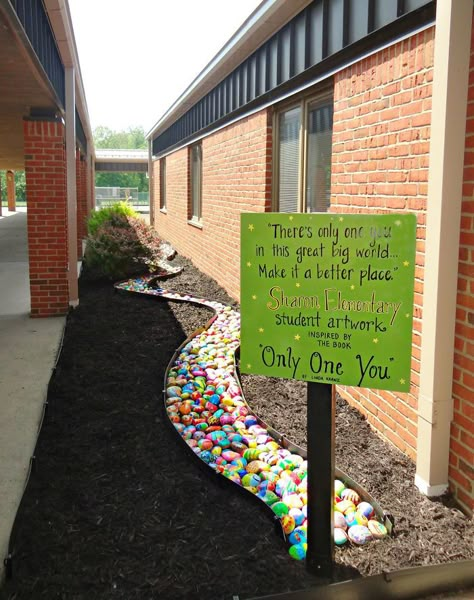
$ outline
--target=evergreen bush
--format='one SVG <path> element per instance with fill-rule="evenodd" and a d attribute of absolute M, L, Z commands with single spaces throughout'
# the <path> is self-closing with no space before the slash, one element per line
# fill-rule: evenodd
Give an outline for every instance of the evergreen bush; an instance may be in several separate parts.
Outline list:
<path fill-rule="evenodd" d="M 89 234 L 86 247 L 85 262 L 92 275 L 98 277 L 106 277 L 113 280 L 124 278 L 143 272 L 155 272 L 163 258 L 162 242 L 155 230 L 139 217 L 128 214 L 126 209 L 112 210 L 113 206 L 94 213 L 88 223 Z M 94 221 L 91 227 L 90 220 Z M 100 215 L 97 219 L 96 215 Z"/>
<path fill-rule="evenodd" d="M 120 201 L 108 207 L 106 207 L 92 213 L 88 220 L 87 225 L 89 235 L 95 235 L 98 229 L 105 223 L 113 219 L 117 216 L 128 216 L 138 218 L 138 214 L 126 201 Z"/>

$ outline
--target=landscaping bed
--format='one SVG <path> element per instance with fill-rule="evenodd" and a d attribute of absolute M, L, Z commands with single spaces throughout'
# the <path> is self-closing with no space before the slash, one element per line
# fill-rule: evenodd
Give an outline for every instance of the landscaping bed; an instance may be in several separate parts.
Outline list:
<path fill-rule="evenodd" d="M 293 561 L 262 503 L 209 470 L 203 470 L 168 423 L 162 398 L 164 372 L 172 355 L 185 338 L 208 320 L 212 313 L 205 308 L 113 291 L 112 283 L 88 281 L 87 272 L 80 279 L 80 305 L 68 317 L 63 350 L 50 388 L 49 407 L 35 452 L 37 460 L 13 532 L 13 577 L 0 592 L 7 598 L 122 599 L 242 599 L 310 587 L 321 582 L 306 573 L 303 562 Z M 366 544 L 335 549 L 338 580 L 410 567 L 474 558 L 474 524 L 446 498 L 430 501 L 414 488 L 414 463 L 374 434 L 360 414 L 338 398 L 336 421 L 336 465 L 369 491 L 379 503 L 396 517 L 394 537 Z M 245 398 L 255 412 L 269 424 L 301 446 L 306 444 L 306 390 L 302 382 L 243 376 Z M 183 271 L 164 284 L 171 289 L 236 305 L 221 288 L 179 256 L 174 263 L 183 265 Z"/>

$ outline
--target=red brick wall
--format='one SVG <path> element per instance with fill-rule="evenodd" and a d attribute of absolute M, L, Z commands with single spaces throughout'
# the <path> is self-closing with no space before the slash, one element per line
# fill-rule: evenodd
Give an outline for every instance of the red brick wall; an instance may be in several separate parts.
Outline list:
<path fill-rule="evenodd" d="M 76 151 L 76 198 L 77 202 L 76 206 L 77 226 L 77 250 L 78 258 L 82 257 L 82 240 L 87 236 L 87 230 L 86 223 L 88 214 L 86 180 L 86 164 L 84 154 L 83 156 L 78 148 Z"/>
<path fill-rule="evenodd" d="M 366 416 L 370 424 L 395 445 L 412 458 L 416 457 L 417 409 L 421 345 L 421 327 L 426 203 L 428 174 L 434 39 L 434 27 L 359 62 L 335 75 L 334 94 L 334 118 L 331 210 L 342 212 L 364 212 L 409 211 L 417 213 L 418 219 L 412 373 L 411 391 L 407 394 L 352 388 L 339 388 L 342 395 Z"/>
<path fill-rule="evenodd" d="M 69 307 L 67 272 L 67 248 L 66 177 L 65 136 L 63 123 L 55 122 L 24 121 L 24 143 L 26 186 L 28 206 L 27 217 L 30 280 L 31 302 L 31 317 L 43 317 L 66 314 Z"/>
<path fill-rule="evenodd" d="M 234 298 L 239 299 L 240 212 L 262 212 L 271 208 L 271 156 L 272 152 L 271 117 L 269 111 L 264 110 L 206 137 L 202 142 L 203 177 L 202 182 L 202 229 L 188 223 L 190 199 L 189 182 L 189 150 L 185 148 L 166 156 L 166 212 L 160 210 L 159 192 L 160 188 L 159 171 L 159 160 L 153 163 L 153 199 L 155 214 L 155 226 L 160 235 L 174 246 L 179 253 L 192 259 L 196 266 L 213 278 Z"/>
<path fill-rule="evenodd" d="M 458 282 L 457 313 L 456 318 L 453 397 L 454 401 L 454 416 L 451 429 L 450 466 L 449 470 L 450 482 L 457 498 L 466 509 L 472 513 L 474 509 L 474 340 L 474 25 L 472 30 L 470 72 L 464 167 L 463 199 L 462 204 Z"/>

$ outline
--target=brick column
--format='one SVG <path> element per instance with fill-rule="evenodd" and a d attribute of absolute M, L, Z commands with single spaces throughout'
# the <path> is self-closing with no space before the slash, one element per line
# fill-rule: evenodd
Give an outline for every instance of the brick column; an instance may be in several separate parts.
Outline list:
<path fill-rule="evenodd" d="M 63 123 L 54 121 L 44 121 L 24 120 L 24 131 L 25 171 L 28 203 L 27 217 L 31 304 L 31 317 L 44 317 L 66 314 L 69 308 L 69 300 L 67 270 L 68 265 L 67 236 L 66 156 L 65 151 L 65 131 Z"/>
<path fill-rule="evenodd" d="M 76 186 L 77 208 L 77 249 L 78 257 L 82 257 L 82 240 L 87 236 L 86 226 L 86 222 L 88 214 L 86 182 L 86 165 L 85 158 L 78 149 L 76 152 Z"/>

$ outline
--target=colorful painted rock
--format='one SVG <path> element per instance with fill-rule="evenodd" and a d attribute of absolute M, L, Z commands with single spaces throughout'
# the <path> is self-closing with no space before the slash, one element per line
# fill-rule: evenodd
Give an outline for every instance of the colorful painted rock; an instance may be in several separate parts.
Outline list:
<path fill-rule="evenodd" d="M 372 539 L 372 535 L 368 527 L 361 525 L 355 525 L 350 527 L 348 531 L 348 536 L 351 542 L 357 545 L 363 545 Z"/>
<path fill-rule="evenodd" d="M 306 517 L 301 509 L 294 507 L 296 508 L 292 508 L 289 510 L 289 514 L 293 517 L 295 521 L 295 525 L 298 526 L 302 525 Z"/>
<path fill-rule="evenodd" d="M 245 487 L 257 487 L 261 480 L 257 473 L 248 473 L 242 477 L 242 485 Z"/>
<path fill-rule="evenodd" d="M 289 536 L 289 540 L 290 544 L 294 544 L 307 543 L 307 533 L 305 528 L 301 527 L 296 527 L 291 533 Z"/>
<path fill-rule="evenodd" d="M 360 502 L 360 497 L 358 493 L 348 487 L 341 492 L 341 499 L 346 500 L 348 500 L 352 502 L 356 505 Z"/>
<path fill-rule="evenodd" d="M 371 517 L 374 513 L 374 509 L 372 505 L 369 503 L 364 501 L 359 503 L 357 507 L 357 511 L 361 513 L 369 519 L 371 518 Z"/>
<path fill-rule="evenodd" d="M 289 509 L 287 505 L 283 502 L 279 501 L 272 505 L 272 509 L 277 516 L 281 517 L 289 513 Z"/>
<path fill-rule="evenodd" d="M 342 513 L 346 513 L 348 511 L 355 511 L 355 507 L 354 503 L 349 500 L 343 500 L 340 502 L 335 504 L 334 509 Z"/>
<path fill-rule="evenodd" d="M 289 553 L 291 557 L 297 560 L 302 560 L 306 557 L 307 547 L 307 543 L 298 543 L 291 546 L 290 545 Z"/>
<path fill-rule="evenodd" d="M 343 545 L 344 544 L 348 541 L 348 538 L 345 531 L 341 528 L 335 527 L 334 530 L 334 543 L 339 546 Z"/>
<path fill-rule="evenodd" d="M 281 519 L 281 523 L 283 531 L 285 535 L 289 535 L 295 528 L 296 524 L 294 518 L 289 514 L 285 514 Z"/>
<path fill-rule="evenodd" d="M 368 523 L 368 528 L 370 532 L 375 539 L 380 539 L 385 537 L 389 534 L 385 526 L 381 523 L 375 520 L 369 520 Z"/>
<path fill-rule="evenodd" d="M 334 489 L 335 495 L 340 497 L 342 492 L 345 488 L 345 486 L 343 482 L 339 480 L 336 479 L 334 483 Z"/>
<path fill-rule="evenodd" d="M 343 514 L 337 511 L 334 511 L 334 527 L 337 528 L 343 529 L 347 529 L 347 523 L 345 518 Z"/>

